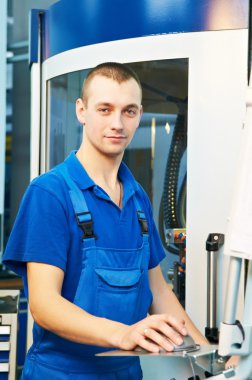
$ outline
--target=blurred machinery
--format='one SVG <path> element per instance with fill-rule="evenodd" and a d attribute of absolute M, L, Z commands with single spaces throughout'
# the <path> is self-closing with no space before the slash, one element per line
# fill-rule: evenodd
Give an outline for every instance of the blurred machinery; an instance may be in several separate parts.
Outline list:
<path fill-rule="evenodd" d="M 179 257 L 178 261 L 175 260 L 173 265 L 168 272 L 168 276 L 173 286 L 173 290 L 177 297 L 180 301 L 183 306 L 185 306 L 185 297 L 186 263 L 186 229 L 175 229 L 169 231 L 169 243 L 176 247 L 178 257 Z"/>
<path fill-rule="evenodd" d="M 17 345 L 18 323 L 19 295 L 19 290 L 0 290 L 0 378 L 3 380 L 16 380 L 17 356 Z"/>

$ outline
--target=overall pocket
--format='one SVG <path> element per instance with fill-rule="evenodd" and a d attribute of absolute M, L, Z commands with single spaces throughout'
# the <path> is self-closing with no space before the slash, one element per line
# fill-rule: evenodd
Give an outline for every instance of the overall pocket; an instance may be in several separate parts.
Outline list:
<path fill-rule="evenodd" d="M 138 269 L 116 270 L 104 268 L 97 268 L 95 271 L 98 277 L 98 284 L 96 300 L 96 315 L 127 324 L 132 324 L 138 321 L 140 312 L 142 308 L 142 302 L 144 302 L 142 291 L 142 281 L 143 273 Z"/>

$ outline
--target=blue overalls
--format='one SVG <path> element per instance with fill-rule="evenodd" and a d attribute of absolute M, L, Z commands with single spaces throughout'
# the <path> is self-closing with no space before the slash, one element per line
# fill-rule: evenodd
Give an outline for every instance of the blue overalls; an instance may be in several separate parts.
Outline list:
<path fill-rule="evenodd" d="M 58 166 L 58 170 L 68 186 L 70 196 L 78 225 L 83 230 L 82 245 L 82 271 L 73 303 L 93 315 L 131 325 L 146 317 L 152 301 L 152 296 L 149 285 L 148 276 L 148 266 L 150 254 L 147 222 L 144 214 L 135 195 L 134 196 L 137 217 L 141 226 L 143 242 L 141 248 L 131 249 L 115 249 L 96 247 L 96 240 L 91 213 L 89 211 L 83 193 L 69 175 L 66 165 L 64 163 Z M 40 342 L 31 348 L 28 353 L 21 380 L 51 380 L 64 380 L 68 379 L 83 380 L 142 380 L 142 374 L 138 357 L 97 357 L 96 354 L 110 349 L 101 347 L 76 343 L 60 337 L 48 331 L 41 329 L 35 324 L 35 328 L 42 330 Z"/>

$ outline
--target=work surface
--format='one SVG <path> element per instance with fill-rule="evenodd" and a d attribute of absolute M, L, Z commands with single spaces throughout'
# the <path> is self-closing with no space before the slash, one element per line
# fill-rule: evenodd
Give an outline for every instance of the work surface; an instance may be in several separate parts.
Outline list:
<path fill-rule="evenodd" d="M 162 351 L 158 353 L 151 353 L 142 349 L 134 350 L 135 351 L 117 350 L 113 350 L 98 354 L 98 356 L 155 356 L 176 357 L 181 357 L 189 355 L 193 357 L 198 357 L 203 355 L 214 354 L 216 353 L 218 346 L 214 345 L 205 345 L 203 346 L 198 346 L 198 348 L 193 350 L 187 351 L 186 350 L 178 352 L 166 352 Z"/>
<path fill-rule="evenodd" d="M 196 366 L 199 370 L 206 371 L 213 374 L 217 374 L 221 373 L 224 369 L 225 361 L 221 358 L 219 356 L 217 351 L 218 347 L 217 345 L 205 345 L 203 346 L 198 346 L 198 348 L 194 350 L 189 351 L 173 352 L 167 352 L 151 353 L 141 349 L 133 351 L 115 350 L 109 351 L 102 353 L 98 354 L 98 356 L 138 356 L 142 359 L 148 359 L 153 358 L 154 362 L 153 361 L 153 365 L 155 361 L 154 359 L 161 358 L 167 363 L 167 366 L 172 367 L 175 365 L 181 367 L 181 371 L 184 371 L 183 364 L 183 358 L 185 365 L 188 365 L 188 359 L 195 368 Z M 176 361 L 180 359 L 180 362 Z"/>

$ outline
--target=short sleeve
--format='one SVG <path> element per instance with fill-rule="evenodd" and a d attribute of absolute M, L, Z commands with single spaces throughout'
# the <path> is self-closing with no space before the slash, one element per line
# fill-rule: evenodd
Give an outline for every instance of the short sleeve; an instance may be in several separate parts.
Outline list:
<path fill-rule="evenodd" d="M 16 220 L 9 238 L 8 243 L 3 258 L 3 262 L 13 271 L 22 276 L 26 275 L 26 262 L 39 262 L 53 265 L 65 270 L 67 257 L 67 253 L 69 242 L 69 233 L 66 213 L 61 202 L 54 193 L 42 187 L 32 183 L 28 188 L 22 200 Z"/>

